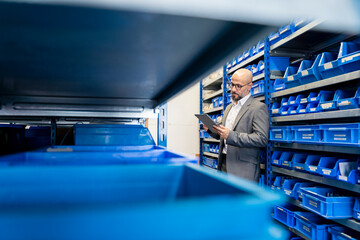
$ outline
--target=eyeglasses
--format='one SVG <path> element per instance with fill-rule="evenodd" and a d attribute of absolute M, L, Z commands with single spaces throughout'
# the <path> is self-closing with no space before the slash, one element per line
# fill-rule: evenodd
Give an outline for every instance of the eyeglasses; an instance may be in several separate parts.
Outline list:
<path fill-rule="evenodd" d="M 251 83 L 244 84 L 246 85 L 235 84 L 231 83 L 230 85 L 232 89 L 234 87 L 238 90 L 239 90 L 245 86 L 250 84 Z"/>

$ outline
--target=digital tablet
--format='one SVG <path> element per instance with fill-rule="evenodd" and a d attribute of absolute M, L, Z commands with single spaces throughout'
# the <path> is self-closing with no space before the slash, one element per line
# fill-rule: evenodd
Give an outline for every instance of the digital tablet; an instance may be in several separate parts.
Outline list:
<path fill-rule="evenodd" d="M 216 132 L 213 127 L 213 125 L 220 126 L 217 123 L 206 114 L 195 114 L 196 117 L 204 124 L 208 127 L 211 132 L 216 133 Z"/>

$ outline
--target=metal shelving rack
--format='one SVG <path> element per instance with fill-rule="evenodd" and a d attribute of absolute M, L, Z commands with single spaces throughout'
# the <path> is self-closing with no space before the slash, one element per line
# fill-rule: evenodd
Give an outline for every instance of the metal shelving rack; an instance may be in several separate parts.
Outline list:
<path fill-rule="evenodd" d="M 341 41 L 351 40 L 355 37 L 352 35 L 338 34 L 314 31 L 314 28 L 322 22 L 320 21 L 313 21 L 289 36 L 270 46 L 270 55 L 275 55 L 288 56 L 300 59 L 306 58 L 312 54 L 317 54 L 324 49 L 328 49 L 332 48 Z M 309 122 L 318 120 L 325 121 L 347 121 L 354 122 L 359 121 L 360 113 L 360 109 L 352 109 L 348 110 L 342 110 L 304 114 L 271 117 L 270 125 L 284 126 L 294 124 L 309 124 Z M 316 89 L 336 87 L 342 84 L 351 85 L 360 79 L 360 70 L 326 79 L 280 91 L 271 93 L 270 97 L 271 101 L 280 97 L 301 93 Z M 360 155 L 360 148 L 351 146 L 318 144 L 308 144 L 281 142 L 271 142 L 271 150 L 282 150 L 287 151 L 291 150 L 300 151 L 326 152 L 328 154 L 335 153 L 339 154 L 356 155 Z M 360 190 L 360 185 L 347 183 L 339 180 L 327 178 L 320 176 L 294 170 L 271 166 L 271 172 L 278 175 L 283 175 L 306 180 L 352 192 L 355 196 L 359 196 Z M 360 222 L 353 219 L 332 220 L 339 224 L 360 232 Z M 291 203 L 297 206 L 302 207 L 299 201 L 287 197 L 287 202 Z M 306 239 L 306 237 L 290 228 L 289 230 Z M 267 162 L 270 166 L 271 156 L 268 156 Z M 307 50 L 303 51 L 298 50 L 303 48 Z"/>

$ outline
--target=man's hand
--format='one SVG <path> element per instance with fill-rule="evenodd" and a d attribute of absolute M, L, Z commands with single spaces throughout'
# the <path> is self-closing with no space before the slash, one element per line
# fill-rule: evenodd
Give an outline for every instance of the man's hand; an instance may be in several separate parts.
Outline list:
<path fill-rule="evenodd" d="M 218 134 L 219 134 L 221 138 L 226 139 L 228 138 L 230 131 L 231 130 L 225 127 L 226 126 L 220 125 L 218 128 L 215 124 L 213 127 Z"/>
<path fill-rule="evenodd" d="M 203 124 L 203 127 L 206 132 L 208 131 L 208 127 L 205 126 L 205 124 Z"/>

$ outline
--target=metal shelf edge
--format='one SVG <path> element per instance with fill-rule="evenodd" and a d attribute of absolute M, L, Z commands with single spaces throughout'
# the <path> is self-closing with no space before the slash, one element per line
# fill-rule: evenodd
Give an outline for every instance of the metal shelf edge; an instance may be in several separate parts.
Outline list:
<path fill-rule="evenodd" d="M 291 143 L 287 143 L 273 142 L 274 146 L 273 147 L 285 148 L 289 148 L 299 150 L 309 150 L 314 151 L 333 152 L 341 153 L 354 154 L 360 154 L 360 149 L 359 147 L 347 146 L 325 145 L 315 145 L 309 144 Z"/>
<path fill-rule="evenodd" d="M 264 56 L 264 51 L 262 51 L 244 61 L 230 69 L 229 70 L 227 73 L 227 74 L 231 74 L 242 67 L 259 58 L 263 56 Z"/>
<path fill-rule="evenodd" d="M 287 116 L 282 116 L 272 117 L 271 120 L 273 122 L 282 122 L 295 121 L 312 120 L 336 118 L 358 117 L 360 117 L 360 109 L 350 109 L 346 110 L 343 110 L 331 111 L 315 113 L 304 114 L 300 114 Z"/>
<path fill-rule="evenodd" d="M 211 94 L 204 98 L 203 97 L 203 101 L 205 101 L 215 97 L 219 95 L 222 95 L 223 91 L 224 90 L 220 89 L 219 90 Z"/>
<path fill-rule="evenodd" d="M 202 112 L 206 113 L 210 113 L 218 111 L 220 111 L 224 108 L 222 107 L 223 106 L 212 109 L 204 111 Z"/>

